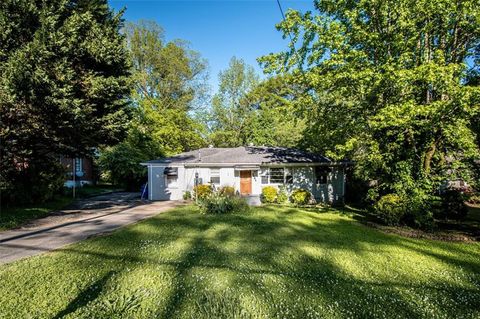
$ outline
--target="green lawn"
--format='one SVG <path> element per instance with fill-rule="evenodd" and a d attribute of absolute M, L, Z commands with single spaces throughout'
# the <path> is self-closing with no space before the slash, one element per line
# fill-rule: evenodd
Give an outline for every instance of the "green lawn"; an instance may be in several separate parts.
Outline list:
<path fill-rule="evenodd" d="M 57 196 L 56 198 L 46 203 L 38 204 L 16 207 L 11 207 L 7 208 L 1 207 L 0 214 L 0 231 L 18 227 L 30 220 L 47 216 L 51 211 L 58 210 L 66 206 L 72 202 L 73 198 L 66 196 Z"/>
<path fill-rule="evenodd" d="M 0 212 L 0 231 L 6 230 L 18 227 L 30 220 L 41 218 L 46 216 L 53 211 L 62 209 L 74 201 L 71 194 L 67 195 L 57 196 L 53 199 L 45 203 L 22 206 L 21 205 L 7 208 L 1 207 Z M 81 188 L 77 188 L 76 198 L 84 198 L 104 194 L 113 191 L 119 191 L 118 187 L 107 185 L 99 185 L 91 186 L 87 185 Z"/>
<path fill-rule="evenodd" d="M 480 243 L 452 243 L 410 239 L 380 232 L 357 223 L 352 217 L 333 210 L 317 212 L 291 208 L 266 207 L 254 209 L 251 213 L 216 216 L 200 215 L 195 207 L 187 206 L 160 215 L 107 236 L 94 238 L 53 253 L 28 259 L 0 267 L 0 317 L 5 318 L 290 318 L 480 318 Z"/>

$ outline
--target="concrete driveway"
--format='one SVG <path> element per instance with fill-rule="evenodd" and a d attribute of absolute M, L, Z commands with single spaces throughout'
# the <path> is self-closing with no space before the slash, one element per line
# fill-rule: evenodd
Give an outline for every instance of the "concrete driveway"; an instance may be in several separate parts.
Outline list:
<path fill-rule="evenodd" d="M 19 229 L 0 232 L 0 264 L 8 263 L 23 258 L 35 255 L 61 247 L 65 245 L 80 241 L 94 235 L 105 233 L 152 216 L 175 207 L 182 203 L 178 201 L 148 202 L 139 200 L 138 194 L 130 193 L 113 193 L 79 201 L 61 211 L 56 212 L 47 217 L 32 222 Z"/>

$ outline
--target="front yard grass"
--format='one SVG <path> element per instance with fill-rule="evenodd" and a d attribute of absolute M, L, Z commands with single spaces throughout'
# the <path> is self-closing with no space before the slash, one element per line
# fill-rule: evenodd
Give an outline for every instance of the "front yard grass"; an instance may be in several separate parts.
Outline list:
<path fill-rule="evenodd" d="M 259 207 L 246 214 L 216 215 L 200 215 L 196 207 L 185 206 L 117 231 L 110 235 L 91 239 L 48 254 L 0 266 L 0 318 L 303 318 L 478 318 L 480 314 L 480 243 L 457 243 L 412 239 L 384 233 L 361 225 L 350 216 L 331 209 L 316 211 L 285 207 Z"/>
<path fill-rule="evenodd" d="M 53 200 L 40 204 L 35 204 L 23 206 L 11 207 L 6 208 L 1 206 L 0 213 L 0 231 L 6 230 L 18 227 L 30 220 L 39 218 L 47 216 L 50 212 L 61 209 L 71 203 L 74 199 L 69 196 L 56 196 Z"/>

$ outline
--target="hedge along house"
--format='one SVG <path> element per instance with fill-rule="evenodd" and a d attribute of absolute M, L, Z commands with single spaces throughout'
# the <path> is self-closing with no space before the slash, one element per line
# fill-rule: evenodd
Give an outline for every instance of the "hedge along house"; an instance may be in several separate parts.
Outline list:
<path fill-rule="evenodd" d="M 252 204 L 258 204 L 263 187 L 268 186 L 285 187 L 288 193 L 297 188 L 308 189 L 318 202 L 333 203 L 342 203 L 345 195 L 345 168 L 348 162 L 334 162 L 323 156 L 293 149 L 273 147 L 237 147 L 235 148 L 205 148 L 180 154 L 169 158 L 153 160 L 141 164 L 148 167 L 148 196 L 150 200 L 177 200 L 182 199 L 185 192 L 192 191 L 195 185 L 204 184 L 210 184 L 216 188 L 227 186 L 232 186 L 238 194 L 249 197 Z"/>

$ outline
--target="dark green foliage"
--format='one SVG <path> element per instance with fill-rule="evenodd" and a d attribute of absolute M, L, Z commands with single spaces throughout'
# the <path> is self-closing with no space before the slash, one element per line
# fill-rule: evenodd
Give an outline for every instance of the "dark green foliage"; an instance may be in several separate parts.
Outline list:
<path fill-rule="evenodd" d="M 406 213 L 406 205 L 403 199 L 399 196 L 395 194 L 388 194 L 383 196 L 377 201 L 373 207 L 374 215 L 381 221 L 387 225 L 393 226 L 394 225 L 399 225 L 403 218 Z"/>
<path fill-rule="evenodd" d="M 0 130 L 1 144 L 1 192 L 3 201 L 39 201 L 47 199 L 58 190 L 59 181 L 65 173 L 57 165 L 59 155 L 78 156 L 91 154 L 94 148 L 118 141 L 123 135 L 128 116 L 126 98 L 129 89 L 128 55 L 124 47 L 124 37 L 118 32 L 122 24 L 121 16 L 110 12 L 106 0 L 64 1 L 21 1 L 7 0 L 0 3 L 0 106 L 2 125 Z"/>
<path fill-rule="evenodd" d="M 238 196 L 226 196 L 222 194 L 218 193 L 213 193 L 204 198 L 199 204 L 202 212 L 206 214 L 216 214 L 239 213 L 243 213 L 248 211 L 249 207 L 246 201 L 246 199 Z"/>
<path fill-rule="evenodd" d="M 468 212 L 468 208 L 465 202 L 465 195 L 461 192 L 457 190 L 453 189 L 446 189 L 441 195 L 441 212 L 436 217 L 440 218 L 458 220 L 462 220 L 466 217 Z"/>
<path fill-rule="evenodd" d="M 304 189 L 294 189 L 291 194 L 290 199 L 292 203 L 299 206 L 306 205 L 310 203 L 312 199 L 312 195 L 308 190 Z"/>
<path fill-rule="evenodd" d="M 264 203 L 274 203 L 277 197 L 278 191 L 278 190 L 276 187 L 272 186 L 267 186 L 262 188 L 261 201 Z"/>
<path fill-rule="evenodd" d="M 315 0 L 315 12 L 288 11 L 285 20 L 277 25 L 278 29 L 293 41 L 284 52 L 274 53 L 259 59 L 268 73 L 284 75 L 291 85 L 300 85 L 303 93 L 294 95 L 291 102 L 296 110 L 307 118 L 302 145 L 336 159 L 348 158 L 355 161 L 355 176 L 376 188 L 372 192 L 378 196 L 395 193 L 406 199 L 411 218 L 422 225 L 431 220 L 431 204 L 442 180 L 462 178 L 471 184 L 479 180 L 478 165 L 473 164 L 480 156 L 478 138 L 480 89 L 478 85 L 479 63 L 480 13 L 478 0 L 445 1 L 413 0 L 381 1 L 377 0 L 353 1 Z"/>

